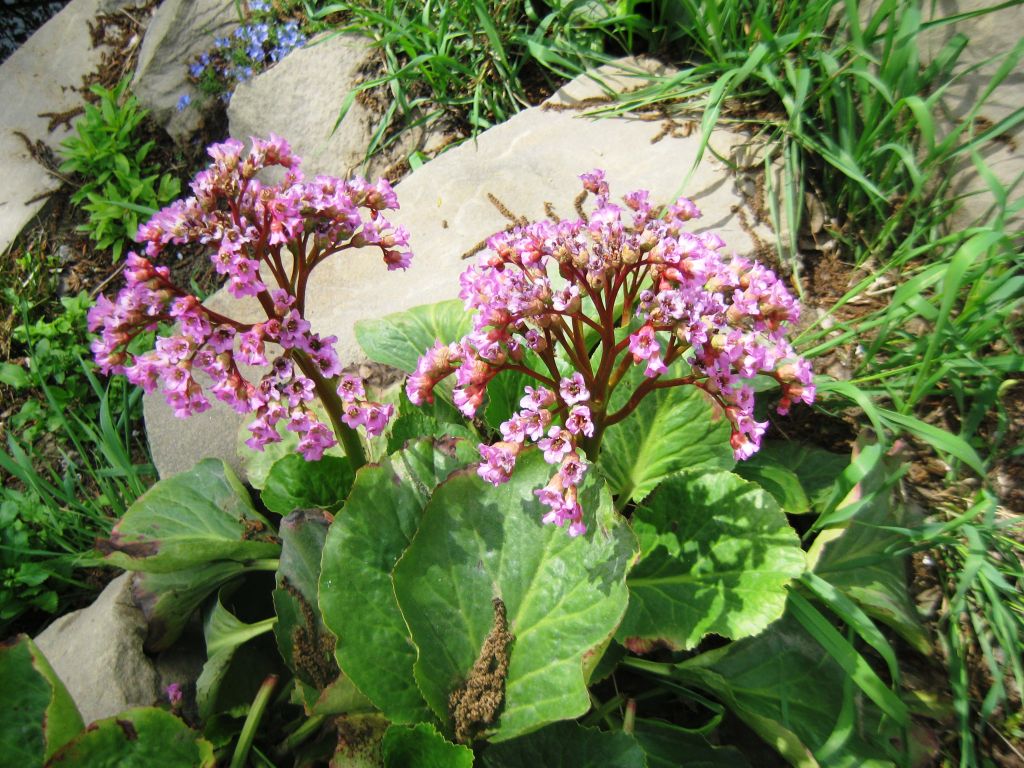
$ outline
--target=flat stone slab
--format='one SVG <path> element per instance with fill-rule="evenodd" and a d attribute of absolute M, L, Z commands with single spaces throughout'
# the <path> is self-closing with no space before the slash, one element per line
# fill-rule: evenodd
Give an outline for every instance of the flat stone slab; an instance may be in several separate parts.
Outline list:
<path fill-rule="evenodd" d="M 38 116 L 43 113 L 61 114 L 80 105 L 83 99 L 75 89 L 81 86 L 81 76 L 95 69 L 100 60 L 101 51 L 93 50 L 88 25 L 98 13 L 106 12 L 129 3 L 116 0 L 74 0 L 42 27 L 0 66 L 0 163 L 4 176 L 4 184 L 0 186 L 0 252 L 5 251 L 46 203 L 46 194 L 57 189 L 61 182 L 51 176 L 35 161 L 17 131 L 33 142 L 41 140 L 55 150 L 71 131 L 61 125 L 52 133 L 47 132 L 48 118 Z"/>
<path fill-rule="evenodd" d="M 994 75 L 1021 38 L 1024 27 L 1024 5 L 1019 4 L 930 30 L 923 48 L 923 58 L 927 61 L 933 60 L 953 34 L 964 34 L 969 40 L 954 73 L 956 78 L 942 98 L 951 119 L 963 120 L 984 93 Z M 1024 123 L 1019 123 L 1005 132 L 991 138 L 979 148 L 979 154 L 1000 184 L 1008 188 L 1017 183 L 1016 192 L 1010 195 L 1010 202 L 1024 194 L 1024 183 L 1020 183 L 1024 172 Z M 965 157 L 956 170 L 951 192 L 959 198 L 959 207 L 952 219 L 952 228 L 961 228 L 985 221 L 997 200 L 969 157 Z M 995 126 L 1024 105 L 1024 68 L 1018 63 L 986 101 L 977 114 L 975 135 L 985 130 L 986 124 Z M 983 9 L 994 4 L 985 0 L 939 0 L 933 18 L 941 18 Z M 1018 230 L 1024 227 L 1024 211 L 1020 211 L 1006 222 Z"/>
<path fill-rule="evenodd" d="M 188 67 L 194 57 L 212 48 L 216 36 L 227 37 L 238 25 L 238 12 L 233 0 L 164 0 L 156 10 L 146 30 L 131 88 L 142 105 L 150 110 L 150 115 L 179 144 L 183 143 L 202 126 L 204 118 L 200 95 L 188 79 Z M 177 110 L 178 100 L 187 93 L 195 105 L 182 111 Z"/>
<path fill-rule="evenodd" d="M 573 201 L 581 189 L 578 174 L 597 168 L 605 169 L 614 196 L 639 188 L 650 189 L 653 200 L 670 201 L 682 193 L 692 198 L 704 212 L 695 229 L 719 231 L 731 251 L 750 255 L 757 245 L 741 226 L 733 210 L 743 202 L 726 167 L 708 151 L 685 188 L 681 187 L 697 156 L 700 140 L 696 132 L 687 138 L 666 135 L 660 123 L 625 117 L 594 119 L 570 109 L 535 107 L 430 161 L 395 187 L 402 207 L 392 218 L 410 231 L 414 258 L 409 271 L 388 273 L 378 255 L 357 252 L 325 262 L 317 270 L 307 297 L 307 316 L 316 332 L 338 336 L 338 351 L 345 364 L 365 359 L 354 338 L 354 323 L 424 304 L 458 297 L 458 277 L 468 264 L 463 255 L 485 238 L 509 224 L 487 197 L 492 193 L 513 213 L 532 219 L 543 218 L 547 202 L 563 217 L 574 217 Z M 218 403 L 208 412 L 184 421 L 176 420 L 159 393 L 144 399 L 147 430 L 156 467 L 163 478 L 185 470 L 206 456 L 217 456 L 240 468 L 235 454 L 236 434 L 244 419 Z M 554 96 L 550 102 L 568 106 L 601 93 L 593 82 L 582 76 Z M 724 157 L 746 137 L 724 131 L 713 134 L 711 144 Z M 216 295 L 218 310 L 234 307 L 233 315 L 244 316 L 247 310 L 228 296 Z M 627 74 L 613 80 L 626 88 L 632 81 Z M 344 173 L 344 166 L 331 171 Z"/>
<path fill-rule="evenodd" d="M 308 179 L 320 173 L 343 177 L 361 173 L 366 151 L 376 130 L 380 115 L 357 98 L 335 130 L 335 124 L 349 92 L 359 84 L 363 68 L 375 55 L 372 40 L 362 35 L 346 34 L 320 37 L 288 55 L 277 64 L 236 88 L 228 108 L 230 135 L 246 142 L 251 137 L 275 133 L 287 138 L 293 149 L 303 160 L 303 167 Z M 385 174 L 389 166 L 405 157 L 427 140 L 428 132 L 417 130 L 400 138 L 398 142 L 370 161 L 365 175 L 376 177 Z M 277 169 L 269 169 L 263 173 L 276 181 L 283 176 Z"/>

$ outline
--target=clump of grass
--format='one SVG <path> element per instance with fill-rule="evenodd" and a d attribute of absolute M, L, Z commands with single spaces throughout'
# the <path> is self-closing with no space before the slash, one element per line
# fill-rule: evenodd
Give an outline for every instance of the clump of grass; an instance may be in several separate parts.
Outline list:
<path fill-rule="evenodd" d="M 366 155 L 370 157 L 407 130 L 445 117 L 467 138 L 509 118 L 551 91 L 555 84 L 607 59 L 603 51 L 607 40 L 618 36 L 622 14 L 578 2 L 550 4 L 545 13 L 542 4 L 518 0 L 461 0 L 457 2 L 425 3 L 408 0 L 383 0 L 377 3 L 351 2 L 318 3 L 306 0 L 306 12 L 312 20 L 339 14 L 348 21 L 336 31 L 365 34 L 374 40 L 383 58 L 383 74 L 368 79 L 346 97 L 337 120 L 341 123 L 359 93 L 385 87 L 389 95 Z M 620 52 L 623 40 L 614 44 Z"/>
<path fill-rule="evenodd" d="M 30 610 L 54 613 L 74 597 L 95 587 L 83 582 L 82 571 L 103 564 L 93 548 L 96 537 L 107 536 L 113 524 L 156 477 L 152 466 L 132 458 L 142 443 L 136 427 L 141 416 L 141 390 L 122 389 L 112 398 L 111 385 L 103 386 L 91 372 L 89 364 L 79 361 L 81 372 L 91 388 L 99 412 L 94 419 L 61 409 L 46 381 L 38 381 L 42 393 L 61 420 L 49 449 L 8 436 L 6 450 L 0 449 L 0 473 L 6 476 L 0 491 L 0 634 L 5 635 L 13 622 Z"/>
<path fill-rule="evenodd" d="M 141 431 L 141 392 L 115 380 L 103 385 L 95 377 L 89 357 L 86 313 L 92 302 L 86 293 L 61 298 L 59 305 L 41 294 L 50 278 L 32 273 L 25 279 L 11 278 L 37 299 L 31 306 L 8 285 L 6 295 L 21 306 L 20 321 L 9 330 L 10 359 L 0 365 L 0 383 L 5 387 L 5 418 L 0 460 L 0 635 L 20 619 L 23 629 L 39 623 L 38 616 L 56 612 L 98 584 L 82 575 L 102 563 L 92 550 L 96 537 L 108 535 L 111 526 L 154 478 L 147 461 Z"/>

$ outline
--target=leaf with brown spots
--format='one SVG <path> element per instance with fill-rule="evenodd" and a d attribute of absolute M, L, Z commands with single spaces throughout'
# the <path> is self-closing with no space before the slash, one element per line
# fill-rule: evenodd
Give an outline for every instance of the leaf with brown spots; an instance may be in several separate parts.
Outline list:
<path fill-rule="evenodd" d="M 159 482 L 136 501 L 117 524 L 108 540 L 98 543 L 108 562 L 126 569 L 163 573 L 199 567 L 218 560 L 246 561 L 277 557 L 281 547 L 271 532 L 269 524 L 254 508 L 246 490 L 228 466 L 219 459 L 206 459 L 189 471 Z"/>
<path fill-rule="evenodd" d="M 159 708 L 138 708 L 125 711 L 114 717 L 97 721 L 58 751 L 46 764 L 47 768 L 82 766 L 116 765 L 120 768 L 213 768 L 215 762 L 212 745 L 175 716 Z"/>

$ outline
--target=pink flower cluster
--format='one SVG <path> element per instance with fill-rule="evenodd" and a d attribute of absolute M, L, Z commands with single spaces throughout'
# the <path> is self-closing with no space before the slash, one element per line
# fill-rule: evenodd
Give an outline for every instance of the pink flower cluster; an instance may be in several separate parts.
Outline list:
<path fill-rule="evenodd" d="M 337 393 L 343 404 L 342 420 L 350 427 L 363 426 L 371 436 L 382 432 L 392 413 L 392 407 L 366 401 L 361 379 L 343 374 L 332 336 L 320 337 L 304 317 L 305 289 L 310 272 L 330 255 L 370 245 L 379 249 L 389 270 L 409 267 L 408 233 L 390 224 L 379 212 L 399 207 L 394 191 L 384 179 L 372 185 L 361 179 L 345 181 L 323 175 L 304 183 L 298 159 L 284 140 L 271 134 L 269 139 L 254 138 L 249 152 L 235 139 L 208 148 L 213 162 L 192 181 L 193 196 L 173 203 L 140 227 L 137 240 L 145 245 L 145 257 L 130 252 L 125 265 L 125 285 L 113 302 L 102 295 L 88 316 L 90 329 L 100 333 L 91 346 L 102 371 L 120 373 L 149 393 L 160 387 L 177 416 L 186 417 L 209 409 L 208 392 L 240 413 L 256 412 L 248 444 L 256 450 L 282 439 L 277 427 L 280 421 L 299 436 L 298 450 L 311 461 L 337 442 L 332 429 L 319 420 L 311 406 L 316 396 Z M 244 323 L 205 308 L 196 297 L 172 284 L 169 269 L 151 262 L 171 245 L 198 244 L 209 250 L 212 261 L 235 297 L 255 296 L 268 317 L 264 322 Z M 133 356 L 127 346 L 142 332 L 174 323 L 176 333 L 157 337 L 153 350 Z M 255 175 L 269 166 L 284 167 L 284 182 L 265 185 Z M 237 364 L 269 367 L 259 382 L 247 381 Z M 202 371 L 211 382 L 205 390 L 193 374 Z M 280 353 L 268 357 L 272 343 Z"/>
<path fill-rule="evenodd" d="M 481 444 L 479 448 L 483 461 L 477 469 L 479 476 L 496 486 L 508 481 L 519 453 L 528 440 L 536 443 L 548 463 L 557 466 L 558 470 L 545 488 L 534 491 L 540 502 L 550 508 L 543 518 L 544 523 L 553 523 L 561 527 L 567 525 L 570 536 L 579 536 L 586 532 L 582 509 L 577 499 L 577 488 L 582 481 L 588 465 L 578 452 L 577 439 L 594 435 L 594 426 L 587 403 L 590 394 L 579 372 L 561 379 L 558 393 L 543 387 L 526 387 L 519 411 L 501 425 L 502 440 L 492 445 Z M 552 425 L 553 412 L 562 403 L 570 409 L 563 426 Z"/>
<path fill-rule="evenodd" d="M 589 216 L 572 220 L 534 222 L 490 237 L 487 250 L 461 277 L 461 297 L 473 315 L 472 331 L 455 344 L 437 344 L 422 357 L 406 388 L 412 403 L 432 402 L 435 385 L 455 373 L 454 403 L 469 417 L 482 404 L 488 383 L 502 370 L 515 369 L 540 381 L 542 388 L 527 391 L 522 410 L 502 426 L 503 441 L 482 448 L 481 476 L 493 483 L 505 482 L 526 438 L 537 442 L 549 462 L 560 467 L 551 484 L 537 494 L 553 510 L 544 520 L 568 525 L 574 536 L 583 530 L 574 491 L 585 468 L 576 445 L 595 453 L 605 428 L 627 417 L 647 393 L 667 386 L 692 385 L 703 389 L 718 406 L 732 427 L 731 444 L 739 460 L 757 451 L 767 424 L 754 419 L 753 376 L 772 375 L 781 385 L 780 414 L 795 401 L 813 403 L 815 389 L 809 364 L 797 356 L 785 335 L 800 316 L 796 301 L 772 271 L 748 259 L 723 257 L 724 242 L 717 234 L 688 232 L 688 223 L 701 215 L 694 203 L 682 197 L 659 216 L 643 189 L 626 194 L 621 205 L 611 202 L 603 173 L 597 170 L 580 177 L 596 204 Z M 610 397 L 631 365 L 643 366 L 644 379 L 620 411 L 607 412 Z M 559 374 L 566 362 L 576 371 L 570 378 Z"/>

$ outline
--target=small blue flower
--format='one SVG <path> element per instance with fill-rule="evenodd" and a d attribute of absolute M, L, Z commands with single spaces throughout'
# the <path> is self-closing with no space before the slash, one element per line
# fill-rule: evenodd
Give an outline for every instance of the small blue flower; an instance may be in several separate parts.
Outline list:
<path fill-rule="evenodd" d="M 181 112 L 187 108 L 191 102 L 191 96 L 186 93 L 182 94 L 177 103 L 177 111 Z"/>
<path fill-rule="evenodd" d="M 251 11 L 256 12 L 264 12 L 269 10 L 268 4 L 262 0 L 250 0 L 249 6 Z"/>
<path fill-rule="evenodd" d="M 230 46 L 230 39 L 225 37 L 217 37 L 214 42 L 215 48 L 226 48 Z"/>
<path fill-rule="evenodd" d="M 198 78 L 202 75 L 205 70 L 205 65 L 199 62 L 197 62 L 190 65 L 189 70 L 190 75 L 194 78 Z"/>

